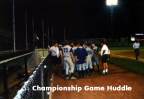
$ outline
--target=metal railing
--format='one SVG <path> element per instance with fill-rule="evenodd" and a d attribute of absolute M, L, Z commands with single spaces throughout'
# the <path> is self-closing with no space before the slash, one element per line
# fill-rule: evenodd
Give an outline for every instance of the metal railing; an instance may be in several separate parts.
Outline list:
<path fill-rule="evenodd" d="M 34 91 L 32 87 L 35 86 L 42 86 L 40 87 L 46 86 L 50 86 L 50 82 L 51 72 L 50 66 L 48 66 L 48 58 L 45 58 L 38 66 L 33 72 L 31 76 L 30 76 L 26 82 L 24 82 L 24 83 L 20 90 L 19 89 L 15 97 L 13 98 L 16 99 L 48 99 L 48 95 L 46 91 Z"/>
<path fill-rule="evenodd" d="M 24 65 L 25 71 L 25 76 L 29 75 L 28 74 L 27 65 L 27 56 L 33 53 L 33 51 L 22 55 L 17 56 L 7 59 L 0 61 L 0 63 L 1 67 L 2 65 L 1 70 L 3 74 L 3 80 L 4 92 L 5 96 L 4 94 L 5 98 L 5 99 L 9 99 L 10 98 L 9 95 L 9 89 L 8 84 L 9 86 L 8 81 L 8 76 L 9 78 L 8 73 L 8 68 L 9 68 L 7 63 L 12 61 L 15 60 L 19 59 L 20 58 L 24 57 L 24 63 L 25 67 Z"/>

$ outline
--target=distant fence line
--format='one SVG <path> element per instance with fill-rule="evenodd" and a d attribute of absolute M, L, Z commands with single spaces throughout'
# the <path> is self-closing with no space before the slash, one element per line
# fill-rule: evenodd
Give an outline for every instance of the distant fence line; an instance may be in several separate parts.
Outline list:
<path fill-rule="evenodd" d="M 13 60 L 26 56 L 33 53 L 34 52 L 31 52 L 21 55 L 11 58 L 4 60 L 0 61 L 0 64 L 6 63 Z"/>

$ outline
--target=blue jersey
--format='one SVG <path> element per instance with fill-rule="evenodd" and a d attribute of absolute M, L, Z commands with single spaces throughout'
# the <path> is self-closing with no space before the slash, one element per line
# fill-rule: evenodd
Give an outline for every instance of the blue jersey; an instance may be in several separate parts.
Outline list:
<path fill-rule="evenodd" d="M 74 55 L 75 53 L 75 57 L 76 55 L 78 60 L 77 63 L 77 64 L 81 64 L 85 63 L 86 56 L 88 55 L 87 51 L 83 48 L 81 47 L 76 49 Z"/>

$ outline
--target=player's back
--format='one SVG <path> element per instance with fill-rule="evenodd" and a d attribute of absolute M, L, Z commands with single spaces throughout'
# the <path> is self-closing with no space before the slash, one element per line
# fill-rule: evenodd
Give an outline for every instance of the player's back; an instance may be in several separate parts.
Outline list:
<path fill-rule="evenodd" d="M 76 54 L 78 61 L 79 59 L 78 63 L 83 63 L 84 62 L 87 55 L 87 52 L 84 48 L 80 47 L 75 50 L 75 56 Z"/>
<path fill-rule="evenodd" d="M 62 48 L 64 56 L 68 57 L 68 55 L 69 57 L 72 50 L 71 46 L 70 45 L 66 45 Z"/>
<path fill-rule="evenodd" d="M 93 50 L 89 47 L 86 47 L 86 52 L 87 50 L 88 55 L 92 55 L 93 54 Z"/>
<path fill-rule="evenodd" d="M 73 54 L 77 48 L 77 46 L 76 46 L 72 47 Z"/>

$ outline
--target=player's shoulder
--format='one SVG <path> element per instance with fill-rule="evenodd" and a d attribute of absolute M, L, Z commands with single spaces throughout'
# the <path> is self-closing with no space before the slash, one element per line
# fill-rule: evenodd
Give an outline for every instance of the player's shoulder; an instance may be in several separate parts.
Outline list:
<path fill-rule="evenodd" d="M 55 49 L 55 46 L 51 46 L 50 49 Z"/>
<path fill-rule="evenodd" d="M 64 48 L 70 49 L 73 48 L 69 45 L 65 45 Z"/>
<path fill-rule="evenodd" d="M 78 51 L 79 51 L 83 48 L 79 47 L 75 50 Z"/>
<path fill-rule="evenodd" d="M 68 45 L 64 45 L 64 48 L 68 48 L 70 46 Z"/>
<path fill-rule="evenodd" d="M 104 48 L 108 48 L 108 47 L 105 43 L 103 46 Z"/>

